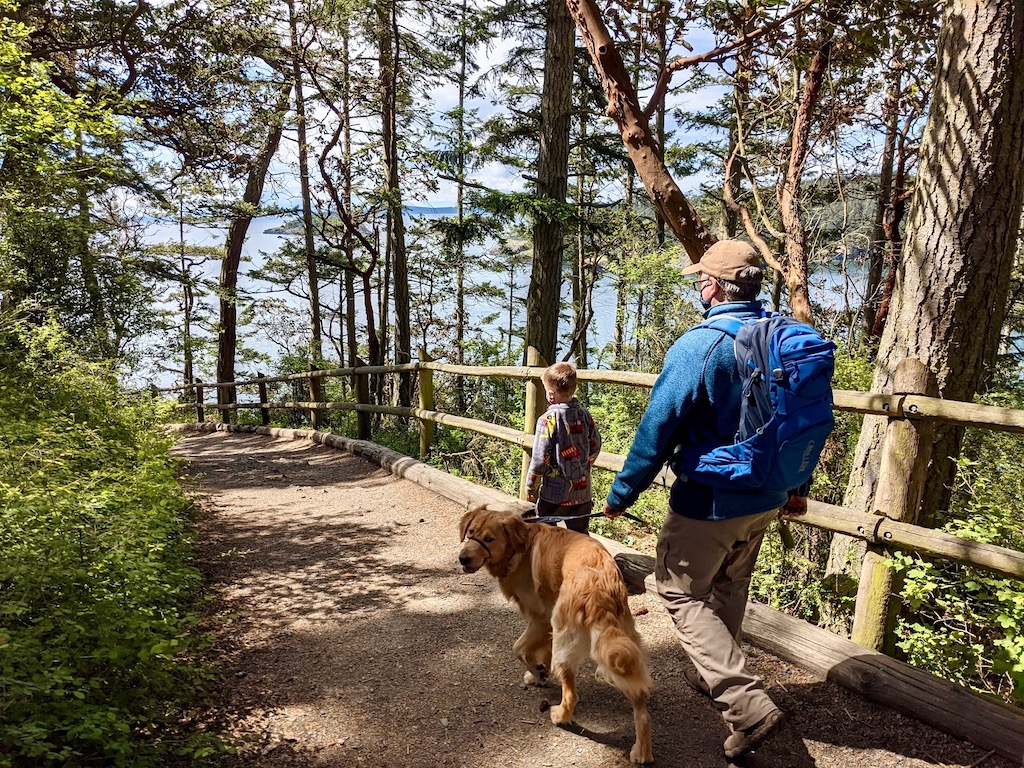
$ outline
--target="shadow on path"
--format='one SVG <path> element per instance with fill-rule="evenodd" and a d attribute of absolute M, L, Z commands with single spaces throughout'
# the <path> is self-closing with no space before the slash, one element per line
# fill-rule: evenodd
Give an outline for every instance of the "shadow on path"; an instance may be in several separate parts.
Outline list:
<path fill-rule="evenodd" d="M 206 512 L 198 551 L 212 598 L 213 657 L 222 670 L 214 721 L 244 740 L 239 755 L 223 759 L 227 766 L 345 766 L 521 768 L 626 766 L 633 737 L 631 707 L 617 691 L 595 680 L 589 667 L 581 674 L 578 722 L 569 728 L 552 727 L 545 707 L 558 701 L 558 688 L 525 689 L 510 647 L 524 625 L 487 574 L 464 575 L 457 567 L 457 524 L 463 509 L 407 481 L 396 479 L 363 460 L 306 442 L 215 433 L 181 440 L 175 452 L 186 458 Z M 763 768 L 923 768 L 927 766 L 1016 767 L 914 721 L 867 703 L 837 685 L 815 679 L 757 649 L 749 649 L 752 666 L 764 677 L 774 699 L 791 715 L 788 727 L 743 764 Z M 630 598 L 650 654 L 656 685 L 650 702 L 657 765 L 684 768 L 724 766 L 725 725 L 710 703 L 690 690 L 682 677 L 685 662 L 666 615 L 649 595 Z"/>

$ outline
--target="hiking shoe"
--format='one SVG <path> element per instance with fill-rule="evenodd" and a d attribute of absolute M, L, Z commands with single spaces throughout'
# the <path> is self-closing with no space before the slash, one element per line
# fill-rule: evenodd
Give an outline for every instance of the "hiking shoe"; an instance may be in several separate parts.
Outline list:
<path fill-rule="evenodd" d="M 785 713 L 776 708 L 755 724 L 745 729 L 735 729 L 727 738 L 724 744 L 724 750 L 727 758 L 733 758 L 753 751 L 768 739 L 775 734 L 785 721 L 786 717 Z"/>
<path fill-rule="evenodd" d="M 709 687 L 699 673 L 693 667 L 684 667 L 683 676 L 686 683 L 695 691 L 704 697 L 711 698 Z"/>

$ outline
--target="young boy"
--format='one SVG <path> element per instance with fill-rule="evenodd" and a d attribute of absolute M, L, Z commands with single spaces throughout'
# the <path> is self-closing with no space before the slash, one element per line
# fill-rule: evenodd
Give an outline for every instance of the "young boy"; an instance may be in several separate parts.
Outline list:
<path fill-rule="evenodd" d="M 590 479 L 591 469 L 600 451 L 601 439 L 590 413 L 576 400 L 576 367 L 569 363 L 561 362 L 548 367 L 541 376 L 550 408 L 537 420 L 535 441 L 527 479 L 527 500 L 537 502 L 537 515 L 543 517 L 562 517 L 568 529 L 589 535 L 589 514 L 593 511 Z"/>

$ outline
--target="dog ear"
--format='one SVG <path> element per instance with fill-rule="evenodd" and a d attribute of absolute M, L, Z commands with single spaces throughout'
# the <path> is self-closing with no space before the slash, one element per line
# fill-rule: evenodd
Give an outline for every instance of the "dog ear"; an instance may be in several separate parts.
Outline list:
<path fill-rule="evenodd" d="M 529 534 L 529 526 L 525 521 L 520 514 L 513 512 L 508 513 L 504 527 L 509 540 L 510 548 L 516 552 L 521 552 L 526 550 Z"/>

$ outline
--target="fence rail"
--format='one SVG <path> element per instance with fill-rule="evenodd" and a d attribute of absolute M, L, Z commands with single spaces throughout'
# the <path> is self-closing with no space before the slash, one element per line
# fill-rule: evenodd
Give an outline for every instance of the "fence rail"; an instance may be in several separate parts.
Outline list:
<path fill-rule="evenodd" d="M 833 404 L 836 411 L 922 421 L 929 421 L 1008 432 L 1024 433 L 1024 411 L 995 406 L 946 400 L 914 394 L 891 394 L 869 393 L 847 390 L 833 390 Z M 268 377 L 256 377 L 242 381 L 215 383 L 201 382 L 161 388 L 157 392 L 194 391 L 198 388 L 213 389 L 236 389 L 243 386 L 329 378 L 426 371 L 490 378 L 502 378 L 537 382 L 540 378 L 544 366 L 472 366 L 448 364 L 427 361 L 393 365 L 322 369 Z M 656 374 L 609 370 L 579 370 L 577 376 L 580 381 L 652 388 L 657 378 Z M 237 407 L 261 407 L 261 404 L 232 404 L 208 405 L 227 410 Z M 196 408 L 196 403 L 180 403 L 179 408 Z M 276 408 L 279 404 L 262 404 L 262 407 Z"/>
<path fill-rule="evenodd" d="M 495 438 L 524 450 L 524 469 L 534 438 L 532 432 L 543 396 L 540 378 L 545 367 L 531 348 L 528 365 L 495 367 L 446 364 L 429 360 L 423 352 L 420 361 L 406 364 L 325 369 L 213 384 L 198 382 L 166 388 L 158 391 L 193 393 L 194 402 L 177 403 L 177 409 L 195 409 L 198 422 L 204 420 L 205 409 L 218 408 L 222 422 L 227 414 L 246 409 L 260 409 L 264 425 L 270 424 L 270 410 L 289 409 L 308 412 L 315 427 L 324 412 L 339 410 L 360 413 L 360 438 L 370 438 L 368 413 L 419 419 L 421 427 L 420 451 L 425 456 L 431 444 L 435 425 L 443 425 Z M 1024 579 L 1024 552 L 973 541 L 915 524 L 920 495 L 911 487 L 921 479 L 928 456 L 923 436 L 938 423 L 1024 433 L 1024 412 L 1000 407 L 950 401 L 917 393 L 927 388 L 903 394 L 869 393 L 837 390 L 832 394 L 836 411 L 886 417 L 889 422 L 880 485 L 872 513 L 811 501 L 806 515 L 791 521 L 860 539 L 869 545 L 859 588 L 853 638 L 877 650 L 892 643 L 891 613 L 893 587 L 889 568 L 877 566 L 894 548 L 980 568 L 1005 577 Z M 437 373 L 510 379 L 526 383 L 525 431 L 501 425 L 435 410 L 433 374 Z M 414 372 L 419 375 L 420 407 L 370 404 L 366 376 Z M 578 370 L 579 381 L 652 388 L 658 376 L 630 371 Z M 357 401 L 326 401 L 321 398 L 322 380 L 334 377 L 355 377 Z M 266 385 L 309 380 L 311 401 L 268 401 Z M 610 471 L 620 471 L 626 457 L 602 451 L 595 466 Z M 260 402 L 235 402 L 238 387 L 258 386 Z M 228 397 L 219 397 L 220 403 L 202 403 L 203 388 L 230 389 Z M 667 467 L 654 482 L 667 488 L 676 478 Z M 906 361 L 917 375 L 923 366 L 915 361 Z"/>

